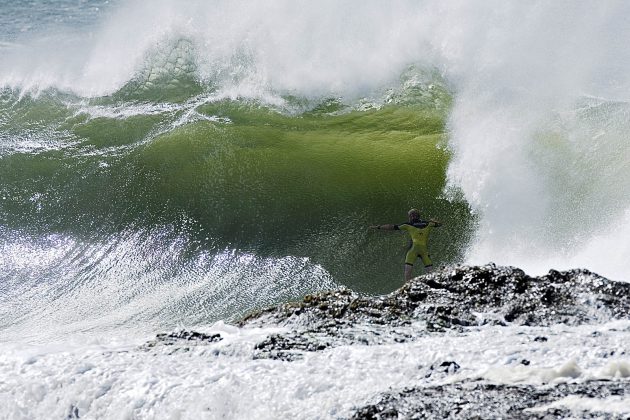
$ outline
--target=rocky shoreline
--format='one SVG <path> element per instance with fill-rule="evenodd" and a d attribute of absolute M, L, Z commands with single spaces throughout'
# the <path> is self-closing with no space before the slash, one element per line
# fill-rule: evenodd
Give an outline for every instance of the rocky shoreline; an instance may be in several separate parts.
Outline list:
<path fill-rule="evenodd" d="M 366 346 L 413 342 L 423 338 L 453 332 L 465 333 L 470 328 L 493 326 L 547 327 L 559 324 L 570 326 L 603 324 L 612 320 L 630 320 L 630 283 L 615 282 L 585 270 L 551 271 L 545 276 L 533 277 L 514 267 L 490 266 L 459 266 L 412 279 L 399 289 L 385 296 L 361 296 L 347 289 L 308 295 L 298 302 L 287 303 L 257 311 L 243 318 L 237 325 L 242 328 L 279 326 L 282 332 L 269 335 L 256 344 L 253 353 L 253 359 L 269 359 L 291 362 L 302 359 L 308 352 L 320 352 L 334 347 L 352 345 Z M 439 385 L 421 386 L 389 391 L 375 396 L 371 404 L 357 406 L 352 419 L 426 418 L 562 418 L 572 414 L 554 402 L 565 397 L 604 398 L 611 397 L 624 398 L 630 390 L 630 368 L 620 367 L 620 379 L 611 381 L 593 380 L 544 386 L 495 384 L 472 379 L 446 384 L 438 379 L 454 374 L 460 367 L 455 359 L 429 366 L 417 374 L 425 378 L 433 375 Z M 162 334 L 145 346 L 171 345 L 181 342 L 202 344 L 220 341 L 222 336 L 183 331 L 178 333 Z M 528 340 L 544 343 L 549 337 L 539 335 Z M 588 411 L 582 417 L 603 417 L 596 411 Z M 605 418 L 627 418 L 625 414 L 618 416 L 606 414 Z M 529 365 L 529 360 L 521 360 L 520 364 Z M 617 357 L 627 357 L 624 350 Z"/>
<path fill-rule="evenodd" d="M 571 325 L 602 322 L 630 317 L 630 284 L 612 281 L 585 270 L 574 270 L 565 272 L 551 271 L 546 276 L 530 277 L 518 268 L 488 265 L 477 267 L 458 267 L 415 278 L 391 294 L 377 297 L 360 296 L 350 290 L 344 289 L 306 296 L 301 302 L 288 303 L 258 311 L 246 317 L 238 324 L 242 327 L 277 325 L 290 327 L 290 333 L 271 336 L 257 346 L 257 357 L 279 358 L 289 360 L 295 358 L 294 351 L 319 351 L 332 346 L 354 344 L 380 344 L 415 340 L 422 335 L 480 325 L 502 325 L 547 326 L 560 323 Z"/>

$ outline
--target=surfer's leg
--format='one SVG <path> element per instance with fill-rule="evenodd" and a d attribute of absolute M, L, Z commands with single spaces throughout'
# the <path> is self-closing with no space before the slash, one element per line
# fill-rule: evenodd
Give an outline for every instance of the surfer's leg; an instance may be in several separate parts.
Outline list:
<path fill-rule="evenodd" d="M 412 246 L 406 254 L 404 270 L 404 277 L 405 281 L 411 280 L 412 276 L 413 265 L 418 257 L 417 250 Z"/>
<path fill-rule="evenodd" d="M 433 268 L 433 264 L 427 251 L 423 249 L 423 252 L 418 255 L 422 260 L 424 265 L 425 273 L 429 273 L 432 272 Z"/>
<path fill-rule="evenodd" d="M 404 277 L 405 281 L 407 281 L 411 280 L 412 277 L 413 265 L 406 263 L 405 262 L 404 269 Z"/>

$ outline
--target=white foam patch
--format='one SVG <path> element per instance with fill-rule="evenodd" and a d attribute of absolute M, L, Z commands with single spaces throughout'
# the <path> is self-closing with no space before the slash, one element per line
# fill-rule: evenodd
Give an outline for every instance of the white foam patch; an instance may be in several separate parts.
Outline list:
<path fill-rule="evenodd" d="M 622 396 L 615 396 L 603 398 L 593 398 L 578 396 L 568 396 L 551 403 L 530 409 L 526 409 L 526 411 L 533 412 L 544 412 L 550 409 L 561 408 L 567 408 L 577 415 L 590 412 L 609 414 L 625 414 L 630 412 L 630 401 L 628 397 Z"/>
<path fill-rule="evenodd" d="M 291 362 L 252 358 L 255 344 L 270 334 L 284 331 L 276 328 L 242 329 L 219 323 L 202 330 L 207 333 L 221 333 L 222 341 L 200 345 L 183 342 L 171 346 L 159 345 L 144 351 L 134 347 L 143 340 L 121 344 L 97 342 L 50 347 L 38 347 L 4 343 L 0 355 L 0 376 L 6 379 L 0 385 L 0 405 L 4 407 L 7 418 L 17 419 L 51 417 L 62 418 L 75 408 L 82 417 L 110 419 L 129 418 L 258 418 L 263 419 L 286 418 L 306 419 L 348 417 L 356 409 L 378 398 L 379 393 L 394 392 L 405 387 L 446 384 L 469 379 L 510 384 L 540 385 L 596 379 L 623 380 L 630 358 L 624 352 L 630 339 L 630 323 L 626 320 L 603 325 L 572 327 L 562 325 L 550 328 L 530 327 L 483 327 L 418 338 L 416 342 L 370 346 L 358 345 L 337 347 L 314 353 L 304 353 L 304 359 Z M 456 361 L 462 368 L 449 374 L 430 370 L 431 365 L 439 366 L 443 361 Z M 628 396 L 621 396 L 615 412 L 630 413 Z M 542 334 L 549 339 L 544 342 L 533 340 Z M 581 404 L 591 402 L 567 399 L 568 403 Z"/>

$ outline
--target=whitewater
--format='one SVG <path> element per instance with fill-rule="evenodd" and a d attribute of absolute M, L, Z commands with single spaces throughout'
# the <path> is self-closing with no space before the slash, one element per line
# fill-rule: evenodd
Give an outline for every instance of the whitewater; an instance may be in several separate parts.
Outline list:
<path fill-rule="evenodd" d="M 404 223 L 408 208 L 419 207 L 423 217 L 440 219 L 445 227 L 433 231 L 429 247 L 436 266 L 445 277 L 453 266 L 495 264 L 519 267 L 533 277 L 555 270 L 583 268 L 625 284 L 630 274 L 630 51 L 630 6 L 626 2 L 398 1 L 244 1 L 25 0 L 0 4 L 0 418 L 349 418 L 390 391 L 478 383 L 546 390 L 558 385 L 605 381 L 626 387 L 630 372 L 630 319 L 626 316 L 595 317 L 587 322 L 526 325 L 506 320 L 501 308 L 478 314 L 479 324 L 429 332 L 428 321 L 414 319 L 408 327 L 385 326 L 415 339 L 377 343 L 337 342 L 320 349 L 299 349 L 297 359 L 259 358 L 259 346 L 271 337 L 295 331 L 283 323 L 239 324 L 243 317 L 257 310 L 345 287 L 370 298 L 400 289 L 405 238 L 367 230 L 373 223 Z M 569 395 L 524 411 L 523 417 L 553 412 L 623 418 L 630 413 L 630 399 L 624 395 Z M 219 341 L 178 340 L 149 346 L 158 334 L 182 330 L 221 335 Z M 359 323 L 354 327 L 358 337 L 392 333 Z M 456 360 L 457 368 L 432 376 L 429 367 Z"/>

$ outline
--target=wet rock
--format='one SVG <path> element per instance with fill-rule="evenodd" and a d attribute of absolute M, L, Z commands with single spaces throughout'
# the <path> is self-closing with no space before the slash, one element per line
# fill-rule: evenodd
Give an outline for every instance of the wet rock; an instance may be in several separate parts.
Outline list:
<path fill-rule="evenodd" d="M 257 344 L 255 347 L 254 359 L 263 358 L 270 358 L 279 360 L 292 361 L 302 359 L 302 351 L 320 351 L 327 348 L 332 344 L 322 339 L 315 339 L 307 335 L 291 337 L 276 334 L 268 336 L 264 341 Z"/>
<path fill-rule="evenodd" d="M 440 364 L 440 367 L 443 368 L 445 373 L 453 373 L 459 370 L 460 369 L 460 365 L 453 361 L 445 361 Z"/>
<path fill-rule="evenodd" d="M 590 398 L 604 398 L 616 395 L 627 395 L 630 390 L 630 382 L 591 381 L 583 383 L 563 384 L 548 388 L 539 388 L 532 386 L 501 385 L 476 382 L 468 382 L 420 388 L 406 388 L 401 391 L 384 394 L 377 398 L 377 402 L 358 408 L 351 419 L 369 419 L 406 418 L 412 419 L 431 418 L 457 419 L 492 418 L 528 419 L 565 418 L 591 418 L 626 419 L 628 414 L 620 414 L 582 411 L 578 413 L 572 413 L 569 408 L 560 406 L 552 408 L 546 406 L 567 396 L 572 395 L 584 396 Z"/>
<path fill-rule="evenodd" d="M 71 405 L 65 418 L 67 420 L 79 419 L 80 417 L 79 412 L 79 408 L 74 405 Z"/>
<path fill-rule="evenodd" d="M 447 376 L 456 373 L 460 369 L 460 365 L 454 361 L 445 361 L 439 364 L 429 366 L 429 368 L 424 370 L 423 378 L 437 378 L 435 377 L 443 378 Z"/>
<path fill-rule="evenodd" d="M 217 333 L 215 334 L 206 334 L 194 331 L 181 330 L 181 331 L 169 333 L 163 333 L 157 334 L 156 339 L 148 342 L 142 346 L 145 350 L 159 345 L 171 346 L 176 344 L 180 345 L 184 342 L 191 344 L 203 344 L 221 341 L 222 339 L 221 335 Z M 189 350 L 185 348 L 184 350 Z"/>
<path fill-rule="evenodd" d="M 586 270 L 574 270 L 563 272 L 552 270 L 545 276 L 531 277 L 515 267 L 499 267 L 491 264 L 484 266 L 462 266 L 446 269 L 413 279 L 394 292 L 385 296 L 363 297 L 347 289 L 343 289 L 305 296 L 303 300 L 257 311 L 244 318 L 239 324 L 243 327 L 277 325 L 289 327 L 290 331 L 274 342 L 267 340 L 257 346 L 256 357 L 291 354 L 291 359 L 295 358 L 294 350 L 308 351 L 348 344 L 378 344 L 410 341 L 424 335 L 488 324 L 501 325 L 508 323 L 531 326 L 547 326 L 559 323 L 573 325 L 602 322 L 612 319 L 628 319 L 630 312 L 630 284 L 611 281 Z M 547 337 L 535 337 L 535 341 L 545 342 Z M 305 344 L 304 340 L 311 341 L 311 345 Z M 481 317 L 477 314 L 489 314 Z"/>
<path fill-rule="evenodd" d="M 390 295 L 370 297 L 361 296 L 347 289 L 343 289 L 308 295 L 298 302 L 287 303 L 257 311 L 239 321 L 241 327 L 264 327 L 274 325 L 286 327 L 288 332 L 268 337 L 254 347 L 254 358 L 269 358 L 285 360 L 298 360 L 303 352 L 318 351 L 342 345 L 372 345 L 408 342 L 430 334 L 441 334 L 448 330 L 464 332 L 467 327 L 483 325 L 508 325 L 547 326 L 559 323 L 574 325 L 603 322 L 613 319 L 628 319 L 630 315 L 630 284 L 612 281 L 585 270 L 574 270 L 563 272 L 552 270 L 545 276 L 531 278 L 518 268 L 490 266 L 459 266 L 412 279 Z M 181 331 L 168 334 L 161 334 L 144 346 L 171 345 L 184 340 L 188 343 L 206 343 L 221 340 L 220 334 L 206 335 L 192 331 Z M 534 341 L 545 342 L 547 337 L 535 337 Z"/>
<path fill-rule="evenodd" d="M 349 322 L 363 321 L 369 318 L 382 318 L 389 323 L 400 324 L 410 320 L 435 318 L 449 321 L 454 320 L 459 325 L 478 325 L 478 320 L 471 312 L 490 312 L 502 314 L 506 320 L 522 325 L 549 325 L 562 322 L 574 325 L 604 319 L 628 317 L 630 306 L 630 284 L 611 281 L 585 270 L 574 270 L 566 272 L 551 271 L 543 277 L 530 277 L 517 268 L 488 265 L 479 267 L 459 267 L 412 279 L 391 295 L 376 297 L 360 297 L 351 291 L 344 289 L 306 296 L 302 302 L 290 303 L 256 312 L 243 319 L 240 325 L 257 325 L 271 323 L 285 325 L 295 323 L 296 308 L 303 308 L 303 312 L 297 315 L 318 319 L 334 317 Z"/>

